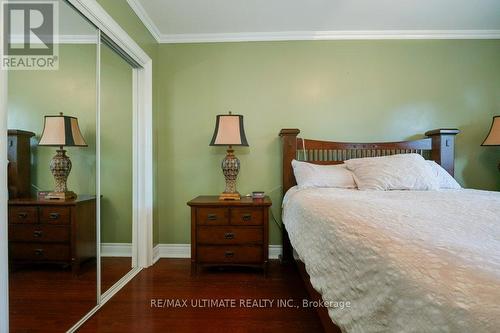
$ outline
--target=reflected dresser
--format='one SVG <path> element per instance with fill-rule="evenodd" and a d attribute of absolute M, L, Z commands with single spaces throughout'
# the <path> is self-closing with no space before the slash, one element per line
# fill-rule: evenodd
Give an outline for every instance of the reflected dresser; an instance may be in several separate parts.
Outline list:
<path fill-rule="evenodd" d="M 23 264 L 48 263 L 68 265 L 72 266 L 73 273 L 78 274 L 81 265 L 84 261 L 96 258 L 96 196 L 80 196 L 74 201 L 48 201 L 33 199 L 17 199 L 9 201 L 8 224 L 9 250 L 9 259 L 12 264 Z"/>
<path fill-rule="evenodd" d="M 31 132 L 19 130 L 8 130 L 8 187 L 9 199 L 18 198 L 25 198 L 31 196 L 31 161 L 31 151 L 30 140 L 36 134 Z"/>
<path fill-rule="evenodd" d="M 186 203 L 191 207 L 191 271 L 195 274 L 199 265 L 228 266 L 254 266 L 263 268 L 265 273 L 267 272 L 268 254 L 268 237 L 269 229 L 268 225 L 269 209 L 273 202 L 267 197 L 260 200 L 252 200 L 252 198 L 245 197 L 237 201 L 220 201 L 217 196 L 200 196 Z"/>

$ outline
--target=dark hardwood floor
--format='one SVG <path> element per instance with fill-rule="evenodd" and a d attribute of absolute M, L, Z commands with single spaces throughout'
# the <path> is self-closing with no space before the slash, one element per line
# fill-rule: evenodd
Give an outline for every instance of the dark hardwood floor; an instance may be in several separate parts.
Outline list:
<path fill-rule="evenodd" d="M 143 271 L 116 295 L 81 328 L 78 332 L 172 332 L 176 333 L 191 332 L 285 332 L 289 333 L 300 332 L 314 333 L 323 331 L 318 317 L 314 309 L 300 307 L 302 300 L 307 298 L 307 294 L 299 275 L 294 266 L 281 266 L 278 261 L 271 261 L 267 278 L 258 271 L 242 269 L 228 269 L 224 270 L 210 269 L 201 270 L 197 276 L 190 276 L 190 259 L 162 259 L 152 267 Z M 233 308 L 211 307 L 193 307 L 190 303 L 201 299 L 234 300 L 237 306 Z M 151 307 L 151 301 L 156 299 L 187 301 L 187 307 L 176 307 L 172 305 L 163 307 Z M 274 300 L 274 306 L 258 307 L 242 307 L 240 301 L 251 300 Z M 278 299 L 285 300 L 294 300 L 291 308 L 278 307 L 276 303 Z"/>
<path fill-rule="evenodd" d="M 128 257 L 101 257 L 101 264 L 102 262 L 101 271 L 101 293 L 105 292 L 112 286 L 132 269 L 132 259 Z"/>
<path fill-rule="evenodd" d="M 96 265 L 95 260 L 83 264 L 79 275 L 74 276 L 69 268 L 63 268 L 59 265 L 36 265 L 11 267 L 9 274 L 9 316 L 10 332 L 65 332 L 97 304 L 96 278 Z M 102 258 L 102 283 L 104 287 L 108 288 L 130 270 L 130 258 Z"/>
<path fill-rule="evenodd" d="M 58 265 L 42 265 L 11 267 L 9 275 L 9 320 L 10 332 L 63 332 L 69 328 L 96 305 L 96 265 L 94 261 L 83 264 L 79 276 L 73 276 L 70 267 L 65 269 Z"/>

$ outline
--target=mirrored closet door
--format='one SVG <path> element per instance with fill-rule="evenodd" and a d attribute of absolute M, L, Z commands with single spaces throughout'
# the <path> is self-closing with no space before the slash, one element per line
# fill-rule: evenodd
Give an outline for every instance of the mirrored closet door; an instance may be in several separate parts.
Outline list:
<path fill-rule="evenodd" d="M 100 178 L 100 252 L 101 292 L 103 295 L 135 266 L 135 256 L 133 242 L 133 113 L 133 69 L 134 63 L 122 56 L 122 52 L 114 46 L 103 36 L 100 49 L 100 103 L 99 118 L 100 158 L 99 162 Z"/>
<path fill-rule="evenodd" d="M 26 332 L 44 330 L 48 332 L 63 332 L 69 329 L 87 313 L 97 305 L 97 202 L 96 198 L 97 164 L 96 146 L 98 91 L 97 79 L 99 38 L 97 29 L 64 1 L 58 1 L 59 26 L 58 69 L 46 70 L 11 70 L 8 76 L 8 93 L 9 223 L 9 279 L 10 331 L 15 332 Z M 69 167 L 68 160 L 72 166 L 67 182 L 67 193 L 74 192 L 76 200 L 59 200 L 50 192 L 60 192 L 62 183 L 56 184 L 53 174 L 61 165 L 66 171 Z"/>
<path fill-rule="evenodd" d="M 147 105 L 145 74 L 150 81 L 152 72 L 146 72 L 134 60 L 149 61 L 134 54 L 134 59 L 91 23 L 66 1 L 56 1 L 59 24 L 57 51 L 58 67 L 51 70 L 33 70 L 11 71 L 8 76 L 9 178 L 9 277 L 10 329 L 14 332 L 36 331 L 42 328 L 49 332 L 63 332 L 76 329 L 89 314 L 105 302 L 138 271 L 137 217 L 140 203 L 146 206 L 147 200 L 139 200 L 138 179 L 147 180 L 148 171 L 140 170 L 137 156 L 152 147 L 138 147 L 139 138 L 148 134 L 136 124 L 140 118 L 137 112 L 139 100 Z M 142 266 L 147 262 L 143 254 L 139 260 Z M 118 44 L 129 46 L 118 37 Z M 75 4 L 83 13 L 87 10 Z M 142 195 L 147 197 L 147 188 Z"/>

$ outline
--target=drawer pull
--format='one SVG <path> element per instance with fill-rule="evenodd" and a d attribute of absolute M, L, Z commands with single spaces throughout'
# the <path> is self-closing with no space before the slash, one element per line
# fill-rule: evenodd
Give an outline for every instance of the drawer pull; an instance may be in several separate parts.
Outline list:
<path fill-rule="evenodd" d="M 34 250 L 35 255 L 39 256 L 43 256 L 44 250 L 42 249 L 35 249 L 35 252 Z"/>
<path fill-rule="evenodd" d="M 225 233 L 224 236 L 225 239 L 233 239 L 235 238 L 235 234 L 231 232 L 227 232 L 229 233 Z"/>
<path fill-rule="evenodd" d="M 18 215 L 19 217 L 24 219 L 28 217 L 28 213 L 24 212 L 22 212 L 18 213 Z"/>
<path fill-rule="evenodd" d="M 252 216 L 251 214 L 244 214 L 242 217 L 243 221 L 247 221 L 246 222 L 251 220 Z"/>
<path fill-rule="evenodd" d="M 215 214 L 208 214 L 207 216 L 207 220 L 212 221 L 218 220 L 217 219 L 217 215 Z"/>
<path fill-rule="evenodd" d="M 225 257 L 228 258 L 230 258 L 234 257 L 234 252 L 232 251 L 226 251 L 225 253 Z"/>
<path fill-rule="evenodd" d="M 33 236 L 36 238 L 38 238 L 42 237 L 43 233 L 41 230 L 36 230 L 33 232 Z"/>
<path fill-rule="evenodd" d="M 55 220 L 59 218 L 60 216 L 60 214 L 58 213 L 50 213 L 49 216 L 50 219 Z"/>

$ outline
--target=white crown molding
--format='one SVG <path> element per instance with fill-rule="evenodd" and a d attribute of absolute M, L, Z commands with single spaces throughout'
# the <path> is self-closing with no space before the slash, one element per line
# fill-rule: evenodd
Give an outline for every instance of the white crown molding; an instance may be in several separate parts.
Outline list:
<path fill-rule="evenodd" d="M 96 44 L 98 43 L 98 39 L 97 35 L 60 35 L 59 38 L 59 43 L 62 44 Z"/>
<path fill-rule="evenodd" d="M 282 32 L 231 33 L 214 33 L 192 34 L 160 34 L 159 43 L 203 43 L 226 42 L 270 41 L 296 41 L 319 40 L 365 40 L 432 39 L 500 39 L 500 30 L 383 30 L 379 31 L 371 30 L 355 31 L 304 31 Z"/>
<path fill-rule="evenodd" d="M 136 14 L 148 30 L 158 43 L 160 42 L 160 38 L 161 34 L 158 28 L 148 14 L 142 5 L 138 0 L 127 0 L 127 2 L 132 9 Z"/>
<path fill-rule="evenodd" d="M 272 32 L 219 33 L 179 34 L 163 34 L 156 25 L 142 5 L 139 0 L 126 0 L 129 5 L 152 35 L 156 39 L 158 43 L 170 44 L 171 43 L 205 43 L 228 42 L 272 41 L 297 41 L 320 40 L 384 40 L 439 39 L 443 40 L 450 39 L 500 39 L 500 30 L 344 30 L 322 31 L 296 31 Z"/>
<path fill-rule="evenodd" d="M 58 44 L 97 44 L 98 40 L 98 36 L 96 35 L 59 35 L 58 38 Z M 13 35 L 11 39 L 11 43 L 17 44 L 21 44 L 24 43 L 24 36 L 20 35 Z"/>
<path fill-rule="evenodd" d="M 386 40 L 439 39 L 443 40 L 452 39 L 500 39 L 500 30 L 352 30 L 316 31 L 296 31 L 274 32 L 217 33 L 181 34 L 163 34 L 150 17 L 142 5 L 139 0 L 126 0 L 129 5 L 152 35 L 156 39 L 158 43 L 170 44 L 177 43 L 205 43 L 228 42 L 272 41 L 297 41 L 320 40 Z"/>

